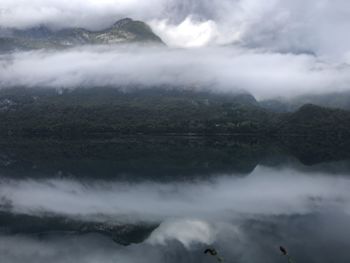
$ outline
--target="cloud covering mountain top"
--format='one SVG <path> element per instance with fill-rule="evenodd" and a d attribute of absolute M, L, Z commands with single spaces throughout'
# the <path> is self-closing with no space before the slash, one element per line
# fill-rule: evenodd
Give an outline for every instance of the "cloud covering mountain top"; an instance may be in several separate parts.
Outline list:
<path fill-rule="evenodd" d="M 186 47 L 194 47 L 210 45 L 238 44 L 250 47 L 282 52 L 301 53 L 312 53 L 322 56 L 341 58 L 347 57 L 350 38 L 347 33 L 350 23 L 350 2 L 345 0 L 312 0 L 308 1 L 296 0 L 269 0 L 265 1 L 255 0 L 153 0 L 146 1 L 136 0 L 38 0 L 34 1 L 18 0 L 2 0 L 0 6 L 0 24 L 4 27 L 12 27 L 23 28 L 46 24 L 56 27 L 76 26 L 94 29 L 101 29 L 124 17 L 131 17 L 150 23 L 155 31 L 171 46 Z"/>
<path fill-rule="evenodd" d="M 306 94 L 349 91 L 350 38 L 347 33 L 350 23 L 350 2 L 345 0 L 312 0 L 308 1 L 296 0 L 154 0 L 145 1 L 131 0 L 2 0 L 0 4 L 0 24 L 3 28 L 17 28 L 24 29 L 41 25 L 46 25 L 53 29 L 72 27 L 81 27 L 92 30 L 98 30 L 108 27 L 121 18 L 128 17 L 146 22 L 151 26 L 153 31 L 168 45 L 169 49 L 163 49 L 128 47 L 86 47 L 55 52 L 39 51 L 0 56 L 0 87 L 9 87 L 19 85 L 32 86 L 65 87 L 137 84 L 135 85 L 169 85 L 204 86 L 221 91 L 243 89 L 260 98 L 283 96 L 289 97 Z"/>
<path fill-rule="evenodd" d="M 300 55 L 257 52 L 244 49 L 215 47 L 196 49 L 169 49 L 165 47 L 155 47 L 121 46 L 116 47 L 104 46 L 92 47 L 88 46 L 60 51 L 41 51 L 23 52 L 0 56 L 0 87 L 13 87 L 18 86 L 64 88 L 108 86 L 142 86 L 147 87 L 167 85 L 194 88 L 199 90 L 208 89 L 218 92 L 230 92 L 240 90 L 244 90 L 251 93 L 259 99 L 280 96 L 291 97 L 307 93 L 314 94 L 321 94 L 331 91 L 338 92 L 347 91 L 350 78 L 350 68 L 346 65 L 341 67 L 336 64 L 325 63 L 310 55 Z"/>

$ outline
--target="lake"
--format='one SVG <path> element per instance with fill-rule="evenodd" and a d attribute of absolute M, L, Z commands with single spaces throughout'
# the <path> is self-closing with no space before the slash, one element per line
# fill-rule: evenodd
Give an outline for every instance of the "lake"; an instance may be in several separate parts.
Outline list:
<path fill-rule="evenodd" d="M 265 263 L 289 262 L 279 249 L 280 245 L 286 248 L 294 263 L 348 263 L 350 257 L 350 144 L 314 138 L 283 138 L 273 141 L 260 138 L 240 137 L 151 136 L 125 137 L 120 138 L 80 140 L 39 139 L 0 139 L 0 262 L 5 263 L 25 262 L 29 263 L 98 262 L 152 263 L 169 262 L 218 262 L 219 256 L 223 262 L 252 263 Z M 202 253 L 208 248 L 214 248 L 219 255 L 213 256 Z"/>

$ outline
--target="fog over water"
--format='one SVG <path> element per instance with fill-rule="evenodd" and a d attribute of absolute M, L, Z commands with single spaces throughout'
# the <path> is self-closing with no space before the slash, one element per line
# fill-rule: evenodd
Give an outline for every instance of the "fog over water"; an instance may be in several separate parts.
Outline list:
<path fill-rule="evenodd" d="M 25 257 L 27 262 L 197 262 L 212 262 L 216 260 L 202 253 L 206 247 L 215 247 L 227 262 L 284 262 L 278 250 L 279 245 L 287 246 L 296 262 L 346 262 L 349 257 L 346 247 L 350 244 L 349 233 L 350 194 L 349 160 L 338 157 L 339 161 L 324 161 L 311 165 L 307 165 L 273 147 L 255 145 L 243 142 L 220 148 L 220 152 L 232 156 L 237 149 L 242 155 L 229 160 L 233 165 L 227 167 L 225 155 L 215 159 L 214 151 L 220 142 L 206 144 L 205 148 L 195 141 L 190 144 L 193 152 L 198 147 L 210 156 L 211 163 L 206 165 L 210 172 L 203 178 L 201 164 L 207 162 L 201 155 L 190 161 L 195 165 L 186 177 L 176 176 L 172 163 L 185 167 L 189 165 L 182 160 L 189 151 L 187 144 L 175 144 L 163 151 L 162 156 L 173 156 L 161 159 L 165 164 L 157 163 L 152 148 L 160 147 L 154 139 L 154 146 L 144 145 L 146 160 L 135 160 L 134 164 L 144 167 L 142 171 L 126 169 L 126 159 L 120 159 L 116 150 L 112 153 L 118 165 L 113 166 L 115 177 L 105 176 L 107 162 L 99 162 L 99 155 L 90 155 L 82 148 L 82 157 L 76 150 L 68 156 L 65 150 L 58 143 L 53 153 L 46 153 L 45 144 L 24 143 L 25 151 L 18 151 L 18 144 L 11 148 L 3 144 L 1 155 L 0 198 L 0 251 L 3 262 L 21 262 Z M 90 169 L 101 172 L 84 177 L 79 158 L 91 159 Z M 123 149 L 124 142 L 112 143 L 108 142 L 98 144 L 100 149 Z M 250 163 L 259 163 L 249 172 L 244 167 Z M 45 162 L 37 157 L 42 150 L 47 156 Z M 151 171 L 149 166 L 145 166 L 141 162 L 158 164 Z M 71 158 L 78 165 L 75 169 L 67 163 Z M 33 156 L 24 154 L 34 147 Z M 121 177 L 117 175 L 126 171 L 131 174 Z M 22 173 L 23 169 L 27 170 L 27 176 Z M 74 149 L 76 142 L 70 142 Z M 141 176 L 134 177 L 135 172 Z"/>
<path fill-rule="evenodd" d="M 1 245 L 0 250 L 4 262 L 21 262 L 25 257 L 28 262 L 112 262 L 121 260 L 125 262 L 162 262 L 166 260 L 170 262 L 212 262 L 201 253 L 208 246 L 215 246 L 229 262 L 281 262 L 277 249 L 280 244 L 288 245 L 299 262 L 329 262 L 322 255 L 332 254 L 339 262 L 343 262 L 348 256 L 345 251 L 337 254 L 338 248 L 350 242 L 346 233 L 350 209 L 350 197 L 348 192 L 350 181 L 348 176 L 332 176 L 321 173 L 309 175 L 287 169 L 273 169 L 259 166 L 248 176 L 240 178 L 231 175 L 217 176 L 207 181 L 193 183 L 179 182 L 164 183 L 146 182 L 136 183 L 110 182 L 106 183 L 100 180 L 79 181 L 66 179 L 34 179 L 12 180 L 7 178 L 1 180 L 1 211 L 15 215 L 30 215 L 43 219 L 57 217 L 80 222 L 101 223 L 107 226 L 115 226 L 129 224 L 152 224 L 159 225 L 143 242 L 125 247 L 116 244 L 109 238 L 98 233 L 76 234 L 68 232 L 57 232 L 53 225 L 50 232 L 40 233 L 8 235 L 5 230 L 0 236 Z M 327 245 L 327 249 L 321 250 L 322 245 Z M 332 225 L 332 230 L 325 226 Z"/>
<path fill-rule="evenodd" d="M 350 258 L 350 148 L 340 135 L 326 140 L 316 138 L 280 138 L 274 142 L 253 138 L 206 138 L 188 137 L 132 138 L 120 137 L 109 140 L 90 140 L 64 141 L 49 139 L 18 140 L 12 139 L 0 140 L 0 263 L 110 263 L 147 263 L 218 262 L 217 258 L 203 253 L 206 248 L 215 248 L 224 261 L 230 263 L 271 263 L 288 262 L 278 249 L 284 245 L 295 263 L 348 263 Z M 322 94 L 350 92 L 350 2 L 345 0 L 147 0 L 0 0 L 0 37 L 15 29 L 24 30 L 45 25 L 52 30 L 74 27 L 101 31 L 124 17 L 146 22 L 166 45 L 131 44 L 125 45 L 78 46 L 60 49 L 17 50 L 0 53 L 0 89 L 20 87 L 65 90 L 80 88 L 118 88 L 127 92 L 129 88 L 174 88 L 223 93 L 249 92 L 259 100 L 274 98 L 291 98 L 307 94 Z M 4 97 L 2 111 L 11 110 L 12 100 Z"/>
<path fill-rule="evenodd" d="M 12 212 L 32 215 L 51 214 L 63 215 L 69 217 L 78 217 L 82 220 L 99 220 L 128 221 L 158 221 L 170 218 L 182 217 L 210 219 L 260 216 L 265 215 L 280 215 L 305 214 L 319 211 L 325 209 L 336 209 L 346 213 L 350 212 L 350 196 L 348 192 L 350 185 L 349 178 L 341 176 L 329 177 L 324 174 L 317 174 L 310 177 L 288 169 L 275 170 L 258 166 L 248 177 L 238 178 L 231 176 L 218 176 L 208 181 L 158 183 L 150 182 L 135 183 L 131 182 L 105 182 L 98 180 L 90 181 L 80 181 L 65 179 L 19 180 L 3 179 L 0 186 L 3 203 L 3 207 L 8 207 Z"/>

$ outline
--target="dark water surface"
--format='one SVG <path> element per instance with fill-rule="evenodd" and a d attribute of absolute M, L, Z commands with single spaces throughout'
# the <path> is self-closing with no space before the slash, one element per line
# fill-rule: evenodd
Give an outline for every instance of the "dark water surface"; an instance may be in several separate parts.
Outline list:
<path fill-rule="evenodd" d="M 203 137 L 164 137 L 123 137 L 106 140 L 79 140 L 64 141 L 48 139 L 44 140 L 0 140 L 0 262 L 55 263 L 62 262 L 153 262 L 217 262 L 215 257 L 204 255 L 203 251 L 210 246 L 217 249 L 224 262 L 257 263 L 287 262 L 278 249 L 281 244 L 287 248 L 295 263 L 350 262 L 350 146 L 344 142 L 314 139 L 297 138 L 274 141 L 253 138 Z"/>

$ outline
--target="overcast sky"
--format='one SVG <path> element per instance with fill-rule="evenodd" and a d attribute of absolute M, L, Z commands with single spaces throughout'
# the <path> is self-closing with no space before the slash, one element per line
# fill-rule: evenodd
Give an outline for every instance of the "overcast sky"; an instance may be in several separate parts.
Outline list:
<path fill-rule="evenodd" d="M 350 26 L 350 2 L 346 0 L 212 0 L 42 0 L 0 0 L 0 25 L 7 27 L 26 28 L 43 24 L 56 28 L 76 26 L 92 29 L 101 29 L 124 17 L 129 17 L 147 22 L 169 47 L 168 51 L 137 51 L 117 48 L 99 53 L 96 49 L 89 49 L 52 53 L 34 52 L 1 57 L 0 86 L 6 86 L 27 83 L 32 86 L 39 85 L 73 87 L 80 84 L 101 83 L 114 84 L 122 79 L 128 83 L 162 84 L 166 82 L 173 84 L 196 85 L 216 85 L 215 89 L 245 89 L 259 97 L 288 96 L 314 92 L 319 93 L 348 90 L 350 47 L 350 37 L 348 33 Z M 103 72 L 96 65 L 108 66 Z M 127 67 L 118 60 L 111 60 L 110 57 L 119 58 Z M 148 74 L 137 74 L 145 69 Z"/>
<path fill-rule="evenodd" d="M 155 31 L 159 33 L 169 44 L 179 46 L 198 46 L 214 44 L 225 44 L 233 42 L 239 42 L 249 46 L 295 52 L 313 52 L 324 55 L 344 55 L 348 52 L 349 42 L 348 29 L 350 25 L 350 2 L 346 0 L 264 0 L 146 0 L 31 0 L 1 0 L 0 7 L 0 25 L 5 26 L 22 28 L 42 24 L 49 24 L 53 26 L 79 26 L 93 28 L 99 28 L 104 27 L 123 17 L 130 17 L 143 20 L 151 24 Z"/>

